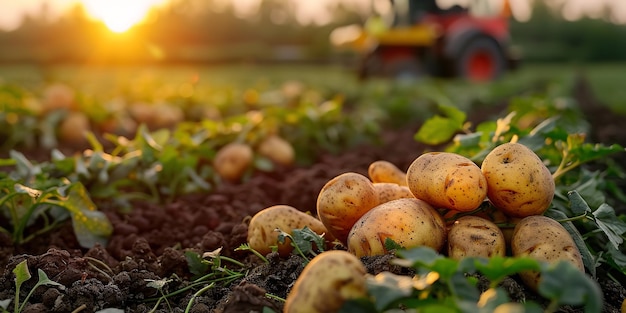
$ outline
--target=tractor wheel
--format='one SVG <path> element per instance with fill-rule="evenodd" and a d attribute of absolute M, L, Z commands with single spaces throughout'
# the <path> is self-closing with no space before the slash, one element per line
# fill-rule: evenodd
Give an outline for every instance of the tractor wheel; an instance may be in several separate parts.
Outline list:
<path fill-rule="evenodd" d="M 423 70 L 419 63 L 417 59 L 412 57 L 401 58 L 397 58 L 387 62 L 384 66 L 384 76 L 392 78 L 401 81 L 414 81 L 419 79 L 424 76 Z"/>
<path fill-rule="evenodd" d="M 506 60 L 498 44 L 493 40 L 487 37 L 477 37 L 469 42 L 461 52 L 457 60 L 456 69 L 457 76 L 468 80 L 477 82 L 494 80 L 498 78 L 504 73 Z"/>

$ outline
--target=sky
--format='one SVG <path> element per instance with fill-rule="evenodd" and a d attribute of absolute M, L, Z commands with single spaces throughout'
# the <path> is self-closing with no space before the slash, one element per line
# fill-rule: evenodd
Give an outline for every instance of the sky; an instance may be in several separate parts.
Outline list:
<path fill-rule="evenodd" d="M 162 5 L 169 0 L 0 0 L 0 30 L 11 30 L 17 28 L 24 14 L 37 14 L 41 9 L 43 2 L 48 4 L 49 13 L 52 18 L 57 17 L 77 2 L 84 3 L 88 14 L 95 19 L 103 20 L 113 31 L 123 31 L 142 18 L 148 8 L 154 5 Z M 610 6 L 614 22 L 626 24 L 626 0 L 545 0 L 557 4 L 563 4 L 563 15 L 569 19 L 575 19 L 586 14 L 593 17 L 600 15 L 603 5 Z M 322 23 L 326 22 L 327 16 L 324 10 L 325 5 L 338 0 L 291 0 L 297 2 L 298 18 L 305 22 L 313 22 Z M 529 2 L 534 0 L 509 0 L 515 17 L 521 20 L 529 19 Z M 242 14 L 250 14 L 258 4 L 260 0 L 222 0 L 226 1 L 235 1 L 236 9 Z M 341 0 L 348 4 L 367 8 L 370 4 L 370 0 Z M 438 0 L 441 5 L 445 7 L 455 3 L 464 4 L 473 0 Z M 386 0 L 372 0 L 385 4 Z M 488 0 L 494 2 L 501 2 L 501 0 Z"/>

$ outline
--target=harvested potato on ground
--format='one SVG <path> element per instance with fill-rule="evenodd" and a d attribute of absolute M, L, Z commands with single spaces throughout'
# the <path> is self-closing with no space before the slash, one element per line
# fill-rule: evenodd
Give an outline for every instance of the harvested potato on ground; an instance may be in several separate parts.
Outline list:
<path fill-rule="evenodd" d="M 479 167 L 466 157 L 454 153 L 440 152 L 423 153 L 410 165 L 407 171 L 407 180 L 408 186 L 416 198 L 424 200 L 436 208 L 446 208 L 463 212 L 471 211 L 479 207 L 487 195 L 487 183 Z"/>
<path fill-rule="evenodd" d="M 380 255 L 387 253 L 385 242 L 387 237 L 406 249 L 421 246 L 427 246 L 439 251 L 443 247 L 446 237 L 446 231 L 443 219 L 428 203 L 418 199 L 404 198 L 387 202 L 377 206 L 361 217 L 353 227 L 348 236 L 348 251 L 359 257 L 365 256 Z"/>
<path fill-rule="evenodd" d="M 90 130 L 90 123 L 88 118 L 86 114 L 81 112 L 75 111 L 70 111 L 66 117 L 62 120 L 58 131 L 59 139 L 62 143 L 66 144 L 75 145 L 83 144 L 87 143 L 87 139 L 86 135 Z"/>
<path fill-rule="evenodd" d="M 275 205 L 262 210 L 256 213 L 250 221 L 248 228 L 247 240 L 251 248 L 262 254 L 270 254 L 272 246 L 277 246 L 279 254 L 283 256 L 289 255 L 292 251 L 291 241 L 288 237 L 282 245 L 278 241 L 279 232 L 275 231 L 277 228 L 287 233 L 292 234 L 293 229 L 301 229 L 306 226 L 316 233 L 320 235 L 327 233 L 325 226 L 318 219 L 295 208 L 287 205 Z M 332 237 L 325 235 L 326 241 L 332 241 Z"/>
<path fill-rule="evenodd" d="M 393 183 L 385 183 L 382 182 L 378 183 L 373 183 L 375 189 L 378 195 L 379 203 L 383 203 L 403 198 L 414 198 L 414 197 L 410 190 L 407 186 L 403 186 Z"/>
<path fill-rule="evenodd" d="M 251 166 L 253 159 L 253 150 L 248 144 L 233 142 L 224 146 L 216 153 L 213 164 L 217 173 L 224 179 L 230 181 L 236 181 L 240 180 L 246 170 Z"/>
<path fill-rule="evenodd" d="M 349 172 L 338 175 L 325 184 L 318 195 L 317 202 L 317 212 L 319 218 L 333 236 L 345 244 L 347 241 L 348 234 L 356 221 L 367 212 L 374 207 L 379 204 L 378 196 L 372 182 L 366 176 L 353 172 Z"/>
<path fill-rule="evenodd" d="M 368 175 L 372 182 L 377 183 L 394 183 L 403 186 L 407 186 L 406 173 L 398 168 L 395 164 L 384 160 L 379 160 L 370 164 L 368 168 Z"/>
<path fill-rule="evenodd" d="M 367 297 L 366 278 L 366 269 L 360 260 L 348 252 L 341 250 L 331 250 L 318 255 L 306 266 L 287 296 L 283 312 L 288 313 L 304 312 L 309 313 L 328 313 L 337 312 L 347 300 Z"/>
<path fill-rule="evenodd" d="M 514 230 L 511 242 L 511 248 L 513 256 L 518 257 L 531 257 L 537 260 L 552 263 L 560 261 L 566 261 L 571 263 L 582 272 L 584 272 L 584 268 L 581 254 L 570 234 L 567 231 L 560 223 L 548 217 L 541 215 L 527 217 L 518 222 Z M 540 280 L 540 272 L 528 271 L 519 274 L 525 284 L 536 291 Z"/>
<path fill-rule="evenodd" d="M 482 171 L 487 181 L 488 187 L 488 198 L 495 206 L 509 216 L 524 217 L 532 215 L 541 215 L 550 206 L 555 190 L 555 182 L 549 170 L 535 153 L 524 145 L 517 143 L 505 143 L 493 149 L 485 158 L 481 166 Z"/>
<path fill-rule="evenodd" d="M 272 161 L 278 164 L 285 165 L 290 165 L 294 163 L 295 157 L 295 152 L 293 146 L 287 141 L 277 135 L 273 135 L 269 136 L 259 143 L 257 150 L 259 154 L 266 157 Z"/>
<path fill-rule="evenodd" d="M 448 232 L 448 256 L 453 259 L 459 260 L 466 257 L 480 257 L 489 258 L 493 256 L 505 256 L 506 250 L 504 235 L 498 226 L 489 220 L 475 216 L 463 216 L 454 222 Z"/>

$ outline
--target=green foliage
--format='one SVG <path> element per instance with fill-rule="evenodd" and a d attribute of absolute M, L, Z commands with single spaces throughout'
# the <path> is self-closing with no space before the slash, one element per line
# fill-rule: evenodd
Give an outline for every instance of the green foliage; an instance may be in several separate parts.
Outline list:
<path fill-rule="evenodd" d="M 293 229 L 291 234 L 288 233 L 279 229 L 275 229 L 279 234 L 277 239 L 280 244 L 284 244 L 287 238 L 290 238 L 290 243 L 294 248 L 293 252 L 303 257 L 307 262 L 310 261 L 309 256 L 315 256 L 324 251 L 325 241 L 323 237 L 313 231 L 308 227 L 306 226 L 301 229 Z"/>
<path fill-rule="evenodd" d="M 345 312 L 358 308 L 363 312 L 391 312 L 395 309 L 413 309 L 423 312 L 492 312 L 497 308 L 502 309 L 511 305 L 523 307 L 528 312 L 555 312 L 562 305 L 584 306 L 585 312 L 599 312 L 602 308 L 603 302 L 599 284 L 567 262 L 552 264 L 543 263 L 530 258 L 495 257 L 489 259 L 477 258 L 468 258 L 458 261 L 444 257 L 429 247 L 418 247 L 413 249 L 396 251 L 399 258 L 394 259 L 392 263 L 412 269 L 417 273 L 412 277 L 384 272 L 368 278 L 369 299 L 349 300 L 340 311 Z M 550 302 L 545 311 L 541 311 L 539 304 L 531 301 L 513 304 L 501 283 L 505 278 L 522 272 L 531 270 L 540 272 L 542 279 L 539 285 L 539 294 Z M 479 274 L 488 280 L 490 284 L 486 290 L 480 290 L 475 283 Z"/>
<path fill-rule="evenodd" d="M 57 288 L 64 289 L 64 286 L 56 282 L 49 279 L 44 271 L 38 268 L 38 280 L 37 282 L 28 293 L 25 299 L 20 304 L 20 291 L 23 283 L 31 279 L 31 275 L 28 268 L 27 259 L 17 264 L 13 271 L 15 278 L 15 288 L 16 286 L 15 296 L 13 301 L 14 305 L 14 313 L 22 312 L 28 300 L 36 289 L 41 286 L 56 286 Z M 4 312 L 8 313 L 7 308 L 11 301 L 10 299 L 5 301 L 0 301 L 0 309 Z"/>
<path fill-rule="evenodd" d="M 93 247 L 96 243 L 105 244 L 113 229 L 111 224 L 103 213 L 98 211 L 95 205 L 90 198 L 84 186 L 80 183 L 70 183 L 66 181 L 58 186 L 47 187 L 40 190 L 23 185 L 17 181 L 10 178 L 1 178 L 0 183 L 0 208 L 2 213 L 8 215 L 11 229 L 0 228 L 0 230 L 10 234 L 14 243 L 19 245 L 51 230 L 68 217 L 71 217 L 74 231 L 79 243 L 84 247 Z M 37 221 L 42 221 L 43 225 L 31 233 L 29 227 Z"/>

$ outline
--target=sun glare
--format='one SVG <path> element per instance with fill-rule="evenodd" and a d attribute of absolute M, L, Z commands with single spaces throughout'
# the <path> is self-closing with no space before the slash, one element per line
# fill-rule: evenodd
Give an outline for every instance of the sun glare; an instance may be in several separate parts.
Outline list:
<path fill-rule="evenodd" d="M 83 2 L 88 13 L 95 18 L 102 20 L 110 30 L 117 33 L 121 33 L 126 31 L 136 24 L 140 22 L 144 19 L 151 8 L 163 2 L 163 0 L 84 0 Z"/>

